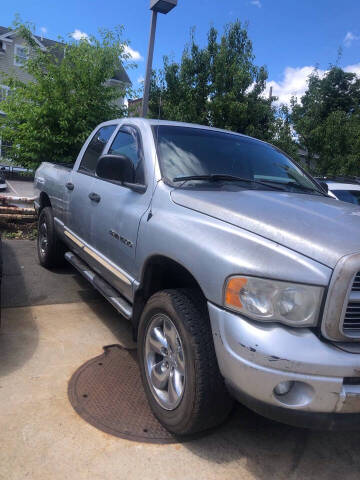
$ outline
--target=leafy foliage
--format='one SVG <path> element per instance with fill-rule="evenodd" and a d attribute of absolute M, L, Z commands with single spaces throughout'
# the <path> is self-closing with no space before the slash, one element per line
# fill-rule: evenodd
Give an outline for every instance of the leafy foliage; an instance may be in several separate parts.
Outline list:
<path fill-rule="evenodd" d="M 112 86 L 106 84 L 129 58 L 124 49 L 125 43 L 121 40 L 122 28 L 118 27 L 114 31 L 104 30 L 100 32 L 100 39 L 92 37 L 78 41 L 70 40 L 43 51 L 34 40 L 30 25 L 15 25 L 17 29 L 31 49 L 32 55 L 23 67 L 33 80 L 28 83 L 21 82 L 14 74 L 3 79 L 2 83 L 7 84 L 11 89 L 11 93 L 0 107 L 7 115 L 1 119 L 1 134 L 3 139 L 11 143 L 9 157 L 15 162 L 29 168 L 36 168 L 43 160 L 58 163 L 73 162 L 86 138 L 95 126 L 101 122 L 125 115 L 125 108 L 116 104 L 117 99 L 126 95 L 127 86 Z"/>
<path fill-rule="evenodd" d="M 316 70 L 310 77 L 307 90 L 299 103 L 293 99 L 292 120 L 300 141 L 308 151 L 309 159 L 318 156 L 317 165 L 318 173 L 325 174 L 360 175 L 360 79 L 353 73 L 346 72 L 334 65 L 322 78 Z"/>
<path fill-rule="evenodd" d="M 254 57 L 251 40 L 249 39 L 246 25 L 242 25 L 240 20 L 227 26 L 220 38 L 215 28 L 210 28 L 206 47 L 202 48 L 196 43 L 193 30 L 189 43 L 184 50 L 180 63 L 164 58 L 163 69 L 152 77 L 150 104 L 150 117 L 196 123 L 227 129 L 273 142 L 290 153 L 296 152 L 289 125 L 289 113 L 284 110 L 277 112 L 273 104 L 275 97 L 268 98 L 264 95 L 267 77 L 267 68 L 254 65 Z"/>

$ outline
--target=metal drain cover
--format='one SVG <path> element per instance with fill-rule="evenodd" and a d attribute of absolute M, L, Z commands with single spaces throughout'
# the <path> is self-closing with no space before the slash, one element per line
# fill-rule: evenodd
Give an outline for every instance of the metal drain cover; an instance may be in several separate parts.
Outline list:
<path fill-rule="evenodd" d="M 104 353 L 81 366 L 73 375 L 69 382 L 68 389 L 69 399 L 74 409 L 82 418 L 95 427 L 107 433 L 123 438 L 136 441 L 155 443 L 176 443 L 177 439 L 163 427 L 153 415 L 149 407 L 143 388 L 136 357 L 136 350 L 127 350 L 118 345 L 104 346 Z"/>

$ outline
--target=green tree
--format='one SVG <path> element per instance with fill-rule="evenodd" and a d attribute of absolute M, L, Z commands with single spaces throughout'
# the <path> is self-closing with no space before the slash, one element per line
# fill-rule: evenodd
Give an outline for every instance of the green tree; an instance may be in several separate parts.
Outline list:
<path fill-rule="evenodd" d="M 334 66 L 322 76 L 315 70 L 309 78 L 308 88 L 300 102 L 293 100 L 292 107 L 292 120 L 300 142 L 308 151 L 309 162 L 316 156 L 317 172 L 323 174 L 360 175 L 360 80 L 355 73 L 346 72 L 337 66 Z"/>
<path fill-rule="evenodd" d="M 252 43 L 248 36 L 247 26 L 237 21 L 226 26 L 220 38 L 215 28 L 210 29 L 206 46 L 202 48 L 196 43 L 193 30 L 189 44 L 185 48 L 180 62 L 171 61 L 168 57 L 164 57 L 164 65 L 160 72 L 154 73 L 152 80 L 150 102 L 150 117 L 203 124 L 250 135 L 263 140 L 272 141 L 290 153 L 294 152 L 294 143 L 288 123 L 288 115 L 282 109 L 278 111 L 274 106 L 275 97 L 269 98 L 265 95 L 267 72 L 265 66 L 259 67 L 255 65 Z"/>
<path fill-rule="evenodd" d="M 99 32 L 99 38 L 92 37 L 78 41 L 70 40 L 43 51 L 33 39 L 30 25 L 15 25 L 17 30 L 31 48 L 32 54 L 23 68 L 34 78 L 28 83 L 21 82 L 15 75 L 8 76 L 1 81 L 11 87 L 11 93 L 2 103 L 1 108 L 7 116 L 1 118 L 1 137 L 11 144 L 9 156 L 14 162 L 29 168 L 36 168 L 43 160 L 57 163 L 74 161 L 83 143 L 93 128 L 101 122 L 126 115 L 125 108 L 117 105 L 117 99 L 126 95 L 127 87 L 105 85 L 130 57 L 125 52 L 125 43 L 121 40 L 122 28 L 118 27 L 114 31 L 104 30 Z"/>
<path fill-rule="evenodd" d="M 293 159 L 298 160 L 298 155 L 299 145 L 295 140 L 295 136 L 292 123 L 292 119 L 291 112 L 290 108 L 286 105 L 283 104 L 275 110 L 274 120 L 272 124 L 271 135 L 271 143 L 272 143 L 292 157 Z"/>

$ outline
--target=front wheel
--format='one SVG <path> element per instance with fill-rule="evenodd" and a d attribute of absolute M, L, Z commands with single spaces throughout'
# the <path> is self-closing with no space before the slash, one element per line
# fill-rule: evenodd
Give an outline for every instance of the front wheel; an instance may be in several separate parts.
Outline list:
<path fill-rule="evenodd" d="M 183 435 L 193 434 L 219 424 L 227 417 L 232 405 L 218 367 L 206 305 L 192 290 L 166 290 L 154 294 L 146 304 L 140 321 L 138 353 L 143 384 L 151 409 L 162 425 L 174 434 Z"/>

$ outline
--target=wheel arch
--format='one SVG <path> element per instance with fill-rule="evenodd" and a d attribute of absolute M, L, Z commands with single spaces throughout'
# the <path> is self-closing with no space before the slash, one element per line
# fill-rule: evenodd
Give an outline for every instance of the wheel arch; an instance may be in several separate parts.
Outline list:
<path fill-rule="evenodd" d="M 200 284 L 192 273 L 185 267 L 177 261 L 162 255 L 153 255 L 147 259 L 143 266 L 140 285 L 136 291 L 134 297 L 134 304 L 132 321 L 133 323 L 134 338 L 137 339 L 137 332 L 140 319 L 143 309 L 148 299 L 156 292 L 166 289 L 191 288 L 198 291 L 205 301 L 205 296 Z"/>
<path fill-rule="evenodd" d="M 41 192 L 39 196 L 39 213 L 43 208 L 48 207 L 52 207 L 50 199 L 47 193 L 45 192 Z"/>

